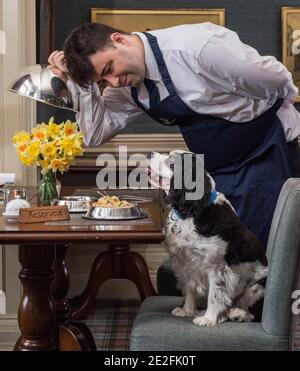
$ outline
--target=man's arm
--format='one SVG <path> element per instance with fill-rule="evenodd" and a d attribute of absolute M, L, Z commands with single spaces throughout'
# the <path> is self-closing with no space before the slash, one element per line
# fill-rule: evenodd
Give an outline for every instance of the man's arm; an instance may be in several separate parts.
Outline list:
<path fill-rule="evenodd" d="M 255 99 L 267 99 L 276 100 L 276 98 L 282 98 L 288 101 L 292 102 L 298 94 L 298 89 L 293 83 L 291 74 L 284 65 L 271 56 L 260 56 L 258 52 L 253 48 L 241 42 L 237 34 L 222 27 L 214 36 L 212 36 L 203 49 L 199 58 L 199 73 L 203 74 L 217 84 L 227 92 Z"/>
<path fill-rule="evenodd" d="M 88 89 L 83 89 L 70 79 L 63 51 L 53 51 L 48 60 L 49 64 L 48 68 L 56 75 L 66 82 L 68 88 L 73 102 L 73 107 L 77 112 L 76 119 L 84 135 L 84 142 L 86 146 L 97 146 L 103 144 L 116 135 L 134 119 L 142 113 L 142 112 L 133 102 L 128 91 L 123 88 L 118 89 L 106 88 L 105 93 L 101 96 L 99 88 L 96 83 L 91 84 Z"/>
<path fill-rule="evenodd" d="M 135 104 L 130 102 L 130 98 L 124 89 L 106 88 L 102 97 L 96 83 L 93 84 L 86 90 L 80 87 L 69 79 L 67 85 L 72 95 L 73 104 L 73 108 L 79 112 L 76 116 L 76 120 L 84 134 L 84 141 L 86 146 L 97 146 L 103 144 L 108 141 L 117 134 L 138 116 L 143 113 Z"/>

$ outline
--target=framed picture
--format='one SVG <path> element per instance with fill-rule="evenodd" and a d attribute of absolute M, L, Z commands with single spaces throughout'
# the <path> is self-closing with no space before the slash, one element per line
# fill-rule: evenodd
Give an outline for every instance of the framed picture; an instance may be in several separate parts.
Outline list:
<path fill-rule="evenodd" d="M 91 19 L 93 23 L 103 23 L 112 27 L 128 32 L 141 31 L 139 32 L 150 31 L 156 29 L 166 28 L 182 24 L 209 22 L 224 26 L 225 24 L 225 9 L 206 9 L 158 10 L 126 10 L 108 9 L 92 8 L 91 13 Z"/>
<path fill-rule="evenodd" d="M 300 92 L 300 7 L 296 8 L 290 7 L 283 7 L 282 10 L 282 62 L 292 74 L 294 83 L 298 87 Z M 296 102 L 300 102 L 300 95 L 296 98 Z"/>
<path fill-rule="evenodd" d="M 39 40 L 38 50 L 38 55 L 39 63 L 44 64 L 48 64 L 48 58 L 50 54 L 55 48 L 55 0 L 40 0 L 37 3 L 37 14 L 40 21 L 37 25 L 37 33 Z"/>

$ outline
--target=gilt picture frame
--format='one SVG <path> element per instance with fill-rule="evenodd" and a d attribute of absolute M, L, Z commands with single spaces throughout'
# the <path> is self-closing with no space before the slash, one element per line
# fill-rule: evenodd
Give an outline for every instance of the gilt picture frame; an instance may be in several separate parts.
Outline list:
<path fill-rule="evenodd" d="M 282 62 L 292 74 L 294 83 L 300 91 L 300 7 L 282 7 Z M 297 95 L 296 102 L 300 103 L 300 95 Z"/>
<path fill-rule="evenodd" d="M 94 23 L 103 23 L 115 28 L 128 32 L 141 31 L 139 32 L 150 31 L 156 29 L 166 28 L 182 24 L 209 22 L 224 26 L 225 24 L 225 9 L 187 9 L 165 10 L 129 10 L 113 9 L 91 8 L 91 21 Z"/>

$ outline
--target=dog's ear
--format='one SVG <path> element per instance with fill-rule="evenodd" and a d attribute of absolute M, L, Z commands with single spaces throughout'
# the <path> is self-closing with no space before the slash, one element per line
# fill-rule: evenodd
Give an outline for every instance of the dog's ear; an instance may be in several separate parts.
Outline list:
<path fill-rule="evenodd" d="M 190 216 L 190 208 L 192 205 L 190 201 L 186 200 L 186 191 L 185 182 L 183 161 L 184 159 L 182 154 L 178 153 L 172 153 L 169 158 L 169 166 L 173 171 L 173 175 L 170 182 L 170 187 L 169 192 L 167 197 L 167 201 L 171 207 L 179 211 L 184 218 Z"/>
<path fill-rule="evenodd" d="M 170 189 L 166 199 L 170 206 L 175 209 L 179 211 L 183 217 L 187 217 L 191 216 L 191 214 L 190 210 L 192 206 L 192 201 L 188 200 L 186 200 L 186 192 L 184 188 L 178 189 L 177 190 L 174 186 L 174 176 L 173 176 L 170 183 Z"/>
<path fill-rule="evenodd" d="M 212 186 L 211 179 L 208 175 L 207 171 L 205 169 L 204 174 L 204 194 L 203 198 L 202 198 L 205 203 L 205 204 L 209 204 L 210 198 L 211 198 L 211 194 L 213 190 Z"/>
<path fill-rule="evenodd" d="M 181 165 L 181 180 L 185 180 L 181 184 L 181 188 L 179 189 L 175 187 L 175 179 L 173 175 L 170 184 L 170 188 L 169 193 L 167 197 L 167 201 L 170 205 L 172 207 L 179 211 L 185 217 L 195 216 L 200 213 L 202 209 L 208 205 L 209 203 L 212 187 L 210 179 L 206 171 L 204 169 L 204 194 L 202 198 L 197 200 L 187 200 L 185 195 L 191 192 L 195 192 L 196 186 L 194 188 L 191 188 L 191 182 L 186 182 L 187 177 L 191 181 L 196 181 L 196 168 L 197 164 L 196 160 L 196 156 L 193 156 L 192 166 L 184 171 L 189 171 L 189 174 L 183 174 L 184 170 Z M 180 168 L 179 163 L 176 165 L 177 169 Z"/>
<path fill-rule="evenodd" d="M 212 185 L 209 177 L 205 169 L 204 174 L 204 194 L 202 198 L 194 202 L 191 210 L 193 217 L 197 217 L 202 214 L 203 210 L 209 206 L 210 204 L 211 195 L 213 188 L 212 190 Z"/>

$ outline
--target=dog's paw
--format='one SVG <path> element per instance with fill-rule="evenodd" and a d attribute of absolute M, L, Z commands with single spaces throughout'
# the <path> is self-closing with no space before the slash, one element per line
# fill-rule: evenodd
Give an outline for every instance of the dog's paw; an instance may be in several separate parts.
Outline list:
<path fill-rule="evenodd" d="M 176 307 L 174 310 L 173 308 L 172 315 L 181 317 L 185 317 L 186 315 L 186 314 L 183 308 L 179 307 Z"/>
<path fill-rule="evenodd" d="M 226 314 L 223 314 L 219 315 L 217 323 L 219 324 L 227 321 L 228 319 L 228 315 Z"/>
<path fill-rule="evenodd" d="M 240 308 L 231 308 L 228 314 L 228 318 L 232 321 L 246 322 L 250 322 L 254 320 L 254 315 L 250 313 L 250 312 Z"/>
<path fill-rule="evenodd" d="M 181 317 L 191 317 L 196 313 L 192 310 L 188 310 L 180 307 L 176 307 L 172 312 L 173 315 Z"/>
<path fill-rule="evenodd" d="M 210 318 L 203 316 L 199 316 L 201 317 L 196 317 L 193 321 L 194 324 L 199 326 L 203 326 L 212 327 L 216 325 L 218 321 L 212 320 Z"/>

